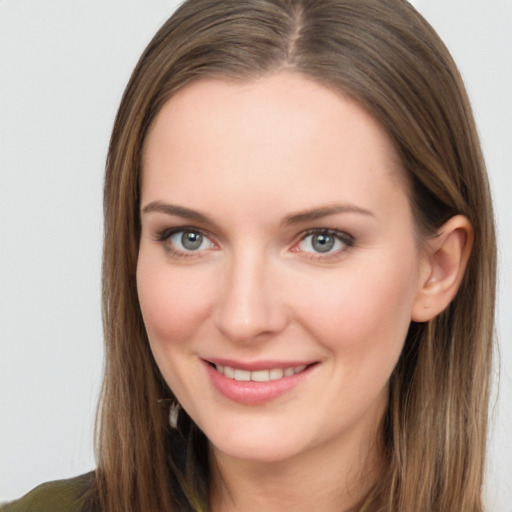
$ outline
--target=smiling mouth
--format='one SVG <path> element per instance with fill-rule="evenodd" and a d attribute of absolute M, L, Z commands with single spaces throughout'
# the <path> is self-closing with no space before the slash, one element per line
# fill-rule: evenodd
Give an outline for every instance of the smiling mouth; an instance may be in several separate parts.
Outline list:
<path fill-rule="evenodd" d="M 265 369 L 252 371 L 234 368 L 229 366 L 212 363 L 209 364 L 219 373 L 230 379 L 241 382 L 247 382 L 251 381 L 256 382 L 265 382 L 278 380 L 298 374 L 302 372 L 311 365 L 301 365 L 292 367 Z"/>
<path fill-rule="evenodd" d="M 315 372 L 315 368 L 319 366 L 320 361 L 260 361 L 254 362 L 223 360 L 211 360 L 203 359 L 212 385 L 224 397 L 239 404 L 253 406 L 261 405 L 276 399 L 285 394 L 290 392 L 307 380 Z"/>

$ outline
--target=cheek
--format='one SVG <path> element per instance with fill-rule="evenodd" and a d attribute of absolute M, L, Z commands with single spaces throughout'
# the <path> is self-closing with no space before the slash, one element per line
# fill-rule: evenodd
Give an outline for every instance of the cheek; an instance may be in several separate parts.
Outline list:
<path fill-rule="evenodd" d="M 302 318 L 307 329 L 314 334 L 315 338 L 352 370 L 359 366 L 354 362 L 373 360 L 376 366 L 379 360 L 386 361 L 393 366 L 399 355 L 409 327 L 415 290 L 415 272 L 411 264 L 406 262 L 386 265 L 382 260 L 380 265 L 362 265 L 355 269 L 344 269 L 338 274 L 330 276 L 322 282 L 309 283 L 299 295 L 303 298 L 297 307 L 302 312 L 297 315 Z"/>
<path fill-rule="evenodd" d="M 208 287 L 203 279 L 197 273 L 193 275 L 185 269 L 172 271 L 166 266 L 153 264 L 140 256 L 137 271 L 137 284 L 140 306 L 151 346 L 154 348 L 158 345 L 174 345 L 182 343 L 191 337 L 204 318 L 208 317 L 210 301 Z"/>

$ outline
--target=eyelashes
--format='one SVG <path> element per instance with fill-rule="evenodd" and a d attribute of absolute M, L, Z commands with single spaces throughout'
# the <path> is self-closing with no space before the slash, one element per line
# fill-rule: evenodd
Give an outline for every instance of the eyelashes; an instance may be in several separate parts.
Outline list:
<path fill-rule="evenodd" d="M 346 232 L 334 229 L 320 228 L 314 228 L 301 233 L 293 243 L 289 250 L 295 253 L 302 253 L 306 259 L 327 260 L 334 257 L 339 258 L 347 251 L 354 246 L 355 240 L 353 236 Z M 174 228 L 163 229 L 156 234 L 154 239 L 164 245 L 164 249 L 172 256 L 178 258 L 204 257 L 212 250 L 217 250 L 219 246 L 210 234 L 203 230 L 190 226 L 182 226 Z"/>

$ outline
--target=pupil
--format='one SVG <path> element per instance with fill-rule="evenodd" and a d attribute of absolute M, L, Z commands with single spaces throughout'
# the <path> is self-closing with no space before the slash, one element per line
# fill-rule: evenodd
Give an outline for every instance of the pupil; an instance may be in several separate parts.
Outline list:
<path fill-rule="evenodd" d="M 200 247 L 202 243 L 202 236 L 200 233 L 192 232 L 184 232 L 181 239 L 183 247 L 189 250 L 194 250 Z"/>
<path fill-rule="evenodd" d="M 322 234 L 318 234 L 313 237 L 312 244 L 315 251 L 323 253 L 330 251 L 334 245 L 334 237 L 328 235 Z"/>

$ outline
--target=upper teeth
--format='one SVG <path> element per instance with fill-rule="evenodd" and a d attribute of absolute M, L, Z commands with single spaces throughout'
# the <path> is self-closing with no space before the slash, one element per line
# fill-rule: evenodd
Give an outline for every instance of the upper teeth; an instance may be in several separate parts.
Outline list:
<path fill-rule="evenodd" d="M 266 370 L 250 371 L 232 368 L 228 366 L 224 366 L 216 364 L 215 366 L 216 370 L 223 374 L 227 377 L 239 381 L 249 381 L 264 382 L 272 380 L 275 380 L 294 375 L 302 371 L 306 368 L 306 365 L 301 365 L 296 367 L 282 368 L 278 368 Z"/>

